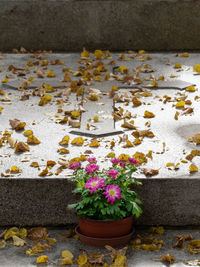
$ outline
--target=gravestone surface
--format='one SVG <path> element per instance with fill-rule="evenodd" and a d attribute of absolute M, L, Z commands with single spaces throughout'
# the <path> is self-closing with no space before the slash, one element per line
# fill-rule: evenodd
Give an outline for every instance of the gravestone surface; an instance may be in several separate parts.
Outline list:
<path fill-rule="evenodd" d="M 140 224 L 195 225 L 199 224 L 199 202 L 199 172 L 193 175 L 189 174 L 189 168 L 190 162 L 181 163 L 182 159 L 193 150 L 198 149 L 195 144 L 187 142 L 187 135 L 199 132 L 199 102 L 195 98 L 200 92 L 187 92 L 187 97 L 192 103 L 189 107 L 194 108 L 194 114 L 185 116 L 179 109 L 180 116 L 178 120 L 174 119 L 176 101 L 164 104 L 161 100 L 165 94 L 174 98 L 182 97 L 186 92 L 182 90 L 186 85 L 196 84 L 196 88 L 200 87 L 199 78 L 193 71 L 193 65 L 200 63 L 200 55 L 192 54 L 187 58 L 176 57 L 175 54 L 151 54 L 152 59 L 151 64 L 155 70 L 154 74 L 157 81 L 162 74 L 170 84 L 167 89 L 153 88 L 148 90 L 153 94 L 149 98 L 141 97 L 142 105 L 136 108 L 125 103 L 114 103 L 116 108 L 131 112 L 136 129 L 145 130 L 145 123 L 149 120 L 144 118 L 144 110 L 149 110 L 155 114 L 155 118 L 149 119 L 151 123 L 151 129 L 156 136 L 152 139 L 144 139 L 140 145 L 129 148 L 123 148 L 124 142 L 120 143 L 120 139 L 127 135 L 129 139 L 133 141 L 132 130 L 120 127 L 123 121 L 114 122 L 111 116 L 113 109 L 113 99 L 108 97 L 108 93 L 113 86 L 125 86 L 120 82 L 115 80 L 90 83 L 89 88 L 94 88 L 101 91 L 98 102 L 84 101 L 88 96 L 86 86 L 84 96 L 77 99 L 76 94 L 71 94 L 68 100 L 66 95 L 59 97 L 59 93 L 67 88 L 57 88 L 55 92 L 50 93 L 53 97 L 52 101 L 47 105 L 39 107 L 40 96 L 31 96 L 35 88 L 27 88 L 24 93 L 29 94 L 29 99 L 24 101 L 20 100 L 23 91 L 16 90 L 20 82 L 9 80 L 4 89 L 11 101 L 3 101 L 4 96 L 0 96 L 0 106 L 4 107 L 0 117 L 0 135 L 2 136 L 5 130 L 13 132 L 12 136 L 20 141 L 27 142 L 22 132 L 17 133 L 9 126 L 9 119 L 17 118 L 27 123 L 26 130 L 32 129 L 36 137 L 40 140 L 41 144 L 30 147 L 30 151 L 19 155 L 15 153 L 12 148 L 6 145 L 0 148 L 0 173 L 3 173 L 13 165 L 17 165 L 23 173 L 0 178 L 0 194 L 2 198 L 0 202 L 0 220 L 2 225 L 14 224 L 21 225 L 56 225 L 76 222 L 76 215 L 66 210 L 67 203 L 75 202 L 76 198 L 72 194 L 73 185 L 69 180 L 72 174 L 67 168 L 58 175 L 54 175 L 61 162 L 84 154 L 88 149 L 92 151 L 91 156 L 96 156 L 103 167 L 110 166 L 109 159 L 105 158 L 108 152 L 113 151 L 117 156 L 122 153 L 133 155 L 137 151 L 147 154 L 149 150 L 153 151 L 153 159 L 148 159 L 147 164 L 142 165 L 134 175 L 144 183 L 142 187 L 136 188 L 144 204 L 144 215 L 136 222 Z M 57 112 L 59 105 L 63 100 L 62 109 L 66 111 L 77 109 L 81 103 L 86 111 L 82 113 L 81 122 L 81 129 L 73 128 L 66 124 L 60 125 L 59 121 L 64 115 Z M 58 153 L 59 143 L 65 135 L 70 135 L 70 143 L 76 136 L 70 131 L 83 131 L 86 135 L 83 147 L 68 146 L 70 154 L 64 155 Z M 26 61 L 31 60 L 29 54 L 23 55 L 4 54 L 0 66 L 3 70 L 0 74 L 0 80 L 4 79 L 9 65 L 26 67 Z M 45 59 L 50 60 L 58 58 L 68 67 L 75 71 L 79 66 L 80 54 L 46 54 Z M 62 65 L 56 66 L 48 65 L 48 69 L 55 71 L 56 78 L 36 79 L 36 84 L 48 83 L 58 87 L 64 75 Z M 55 160 L 57 164 L 52 170 L 53 175 L 39 178 L 38 174 L 46 167 L 47 160 Z M 151 178 L 145 177 L 142 169 L 146 167 L 159 169 L 159 175 Z M 120 62 L 121 65 L 126 65 L 130 70 L 144 63 L 139 60 L 135 59 L 131 62 L 127 61 Z M 167 162 L 180 163 L 180 167 L 178 170 L 169 170 L 165 167 Z M 94 136 L 100 141 L 100 147 L 96 148 L 89 147 L 90 141 Z M 132 89 L 128 85 L 117 93 L 131 95 Z M 176 62 L 183 63 L 182 71 L 173 68 Z M 31 162 L 39 162 L 40 169 L 30 167 Z M 99 136 L 115 131 L 122 133 L 111 136 Z M 99 115 L 99 124 L 92 121 L 94 115 Z M 197 156 L 193 161 L 198 167 L 200 162 Z M 112 151 L 110 145 L 111 140 L 116 143 Z M 142 73 L 140 77 L 149 77 L 149 73 Z M 177 90 L 171 88 L 172 84 L 179 85 Z M 113 59 L 117 60 L 120 54 L 113 54 Z M 35 75 L 33 68 L 27 77 Z M 88 122 L 91 127 L 90 131 L 86 130 Z M 166 61 L 170 61 L 171 65 L 165 65 Z M 112 73 L 112 68 L 108 67 L 108 72 Z M 97 126 L 97 133 L 93 130 Z M 163 143 L 167 144 L 163 150 Z M 71 77 L 76 81 L 77 77 Z M 151 79 L 146 83 L 152 83 Z"/>

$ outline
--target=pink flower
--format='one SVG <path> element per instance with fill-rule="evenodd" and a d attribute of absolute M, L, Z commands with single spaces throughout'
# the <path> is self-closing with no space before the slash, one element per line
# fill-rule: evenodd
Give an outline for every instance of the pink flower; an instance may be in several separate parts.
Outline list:
<path fill-rule="evenodd" d="M 89 189 L 91 194 L 94 192 L 96 192 L 96 190 L 104 186 L 104 180 L 103 178 L 93 177 L 95 178 L 91 177 L 90 180 L 87 181 L 84 186 L 85 188 Z"/>
<path fill-rule="evenodd" d="M 91 164 L 91 165 L 86 166 L 86 170 L 89 175 L 92 173 L 97 171 L 98 169 L 99 171 L 99 166 L 95 164 Z"/>
<path fill-rule="evenodd" d="M 119 172 L 112 169 L 111 170 L 110 169 L 108 173 L 107 171 L 107 175 L 111 176 L 112 179 L 116 179 L 116 176 Z"/>
<path fill-rule="evenodd" d="M 125 162 L 120 162 L 120 166 L 123 167 L 124 167 L 128 164 Z"/>
<path fill-rule="evenodd" d="M 111 158 L 111 162 L 114 164 L 112 165 L 118 164 L 122 161 L 121 160 L 116 158 L 112 159 Z"/>
<path fill-rule="evenodd" d="M 128 158 L 128 160 L 130 163 L 137 164 L 138 162 L 139 161 L 133 158 Z"/>
<path fill-rule="evenodd" d="M 97 161 L 95 157 L 89 157 L 91 158 L 87 158 L 87 161 L 90 163 L 96 163 Z"/>
<path fill-rule="evenodd" d="M 110 203 L 113 204 L 116 198 L 117 199 L 121 199 L 121 195 L 119 186 L 115 185 L 107 185 L 105 188 L 105 192 L 103 193 L 106 197 L 108 202 L 112 202 Z"/>
<path fill-rule="evenodd" d="M 69 165 L 69 169 L 73 169 L 74 170 L 78 169 L 81 165 L 81 163 L 80 162 L 77 162 L 73 163 Z"/>

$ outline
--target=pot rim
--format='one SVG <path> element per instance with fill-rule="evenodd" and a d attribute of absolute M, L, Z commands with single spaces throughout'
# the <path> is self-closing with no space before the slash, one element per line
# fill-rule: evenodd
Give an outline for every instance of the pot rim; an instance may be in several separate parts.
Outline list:
<path fill-rule="evenodd" d="M 105 221 L 105 223 L 110 222 L 116 222 L 124 220 L 131 218 L 134 218 L 133 214 L 132 216 L 126 217 L 122 219 L 116 220 L 97 220 L 88 218 L 80 217 L 77 219 L 82 219 L 87 220 L 93 222 L 100 222 L 104 223 Z"/>

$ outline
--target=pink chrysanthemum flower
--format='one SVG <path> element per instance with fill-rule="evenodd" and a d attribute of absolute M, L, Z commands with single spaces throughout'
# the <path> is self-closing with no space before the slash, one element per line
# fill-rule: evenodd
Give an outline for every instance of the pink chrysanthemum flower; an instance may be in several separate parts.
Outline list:
<path fill-rule="evenodd" d="M 121 195 L 119 186 L 115 185 L 107 185 L 105 188 L 105 192 L 103 193 L 107 199 L 108 202 L 112 202 L 110 203 L 113 204 L 116 198 L 117 199 L 121 199 Z"/>
<path fill-rule="evenodd" d="M 87 158 L 87 161 L 90 163 L 96 163 L 97 161 L 95 157 L 89 157 L 91 158 Z"/>
<path fill-rule="evenodd" d="M 91 177 L 90 180 L 87 181 L 84 186 L 85 188 L 89 189 L 91 194 L 94 192 L 96 192 L 96 190 L 104 186 L 104 180 L 103 178 L 93 177 L 95 178 Z"/>
<path fill-rule="evenodd" d="M 91 164 L 91 165 L 86 166 L 86 170 L 89 175 L 92 173 L 97 171 L 98 169 L 99 171 L 99 166 L 95 164 Z"/>
<path fill-rule="evenodd" d="M 113 165 L 118 164 L 121 162 L 121 159 L 113 158 L 115 159 L 111 159 L 111 161 Z"/>
<path fill-rule="evenodd" d="M 123 167 L 124 167 L 128 164 L 125 162 L 120 162 L 120 166 Z"/>
<path fill-rule="evenodd" d="M 133 158 L 128 158 L 128 160 L 130 163 L 137 164 L 138 162 L 139 161 Z"/>
<path fill-rule="evenodd" d="M 119 172 L 112 169 L 110 170 L 106 173 L 106 174 L 110 176 L 111 176 L 112 179 L 116 179 L 117 174 L 119 174 Z"/>
<path fill-rule="evenodd" d="M 81 163 L 80 162 L 77 162 L 73 163 L 69 165 L 69 169 L 73 169 L 74 170 L 78 169 L 81 165 Z"/>

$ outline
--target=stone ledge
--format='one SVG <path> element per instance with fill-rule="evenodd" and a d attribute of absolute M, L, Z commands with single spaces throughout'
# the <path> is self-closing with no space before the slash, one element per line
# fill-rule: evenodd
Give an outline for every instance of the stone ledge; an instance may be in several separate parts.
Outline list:
<path fill-rule="evenodd" d="M 73 185 L 69 180 L 57 178 L 21 179 L 17 178 L 9 179 L 0 179 L 0 194 L 1 198 L 0 205 L 0 226 L 13 225 L 24 225 L 28 226 L 37 225 L 62 225 L 76 223 L 76 217 L 73 211 L 67 211 L 66 207 L 68 203 L 74 203 L 76 200 L 74 195 L 72 195 Z M 161 179 L 155 178 L 141 179 L 143 186 L 136 188 L 144 204 L 144 213 L 137 222 L 139 225 L 163 225 L 176 226 L 199 225 L 200 219 L 200 197 L 199 190 L 200 182 L 199 177 L 193 178 L 179 178 Z"/>
<path fill-rule="evenodd" d="M 23 46 L 28 49 L 44 49 L 58 51 L 79 51 L 84 47 L 91 50 L 96 49 L 122 50 L 129 49 L 135 50 L 140 49 L 155 51 L 163 50 L 167 51 L 174 50 L 199 50 L 200 34 L 200 22 L 198 18 L 200 11 L 200 5 L 199 1 L 161 0 L 137 0 L 133 1 L 115 0 L 84 0 L 74 1 L 60 0 L 61 1 L 43 0 L 28 1 L 26 0 L 14 1 L 0 0 L 0 50 L 7 51 Z"/>

